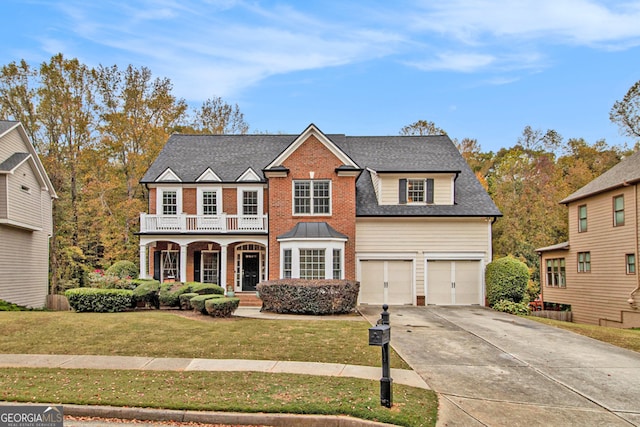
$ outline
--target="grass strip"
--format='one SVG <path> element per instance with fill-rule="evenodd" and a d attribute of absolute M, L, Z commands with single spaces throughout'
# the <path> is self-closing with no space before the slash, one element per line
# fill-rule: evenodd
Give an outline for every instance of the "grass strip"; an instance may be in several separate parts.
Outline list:
<path fill-rule="evenodd" d="M 527 318 L 541 323 L 563 329 L 623 348 L 634 351 L 640 352 L 640 329 L 623 329 L 592 325 L 567 322 L 532 316 L 527 316 Z"/>
<path fill-rule="evenodd" d="M 435 426 L 437 412 L 437 397 L 433 391 L 393 384 L 393 408 L 381 407 L 379 401 L 379 382 L 352 378 L 246 372 L 220 373 L 204 372 L 130 371 L 73 369 L 1 368 L 0 373 L 0 400 L 20 402 L 119 406 L 186 410 L 337 415 L 345 415 L 403 426 Z"/>
<path fill-rule="evenodd" d="M 141 312 L 113 313 L 35 312 L 0 312 L 0 352 L 19 354 L 63 354 L 230 359 L 301 361 L 381 366 L 380 348 L 368 346 L 368 330 L 370 326 L 366 321 L 292 320 L 273 320 L 238 318 L 197 320 L 187 319 L 167 311 L 145 311 Z M 411 369 L 393 350 L 390 356 L 391 368 Z"/>

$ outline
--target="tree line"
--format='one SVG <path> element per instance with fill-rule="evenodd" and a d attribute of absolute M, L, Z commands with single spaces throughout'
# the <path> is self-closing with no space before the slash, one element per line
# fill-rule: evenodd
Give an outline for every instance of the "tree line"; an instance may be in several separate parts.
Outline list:
<path fill-rule="evenodd" d="M 148 192 L 139 181 L 172 133 L 245 134 L 250 130 L 239 108 L 213 95 L 197 108 L 190 108 L 185 100 L 174 96 L 172 82 L 167 78 L 154 77 L 148 68 L 106 66 L 90 67 L 59 54 L 36 67 L 23 60 L 0 67 L 0 118 L 21 121 L 37 150 L 59 197 L 54 203 L 54 230 L 51 242 L 51 291 L 55 293 L 66 288 L 85 285 L 89 271 L 107 267 L 117 260 L 137 260 L 139 247 L 135 233 L 138 229 L 139 213 L 147 210 Z M 470 138 L 453 141 L 504 215 L 493 226 L 494 256 L 513 255 L 523 260 L 531 267 L 537 267 L 536 248 L 564 241 L 568 238 L 566 209 L 558 202 L 617 163 L 633 151 L 626 147 L 610 146 L 603 140 L 590 143 L 579 137 L 565 139 L 554 130 L 541 131 L 527 126 L 513 146 L 494 152 L 483 152 L 477 140 Z M 610 119 L 620 125 L 621 131 L 635 140 L 640 140 L 640 80 L 612 107 Z M 421 120 L 400 129 L 400 135 L 447 134 L 432 122 Z"/>

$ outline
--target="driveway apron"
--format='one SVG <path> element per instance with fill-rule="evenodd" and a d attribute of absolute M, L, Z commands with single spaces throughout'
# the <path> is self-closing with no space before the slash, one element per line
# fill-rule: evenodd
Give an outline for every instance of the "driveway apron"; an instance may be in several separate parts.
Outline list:
<path fill-rule="evenodd" d="M 425 307 L 393 306 L 389 308 L 391 328 L 391 345 L 439 396 L 439 426 L 640 426 L 640 354 L 533 321 L 480 307 Z M 360 312 L 373 324 L 380 318 L 381 307 L 363 306 Z"/>

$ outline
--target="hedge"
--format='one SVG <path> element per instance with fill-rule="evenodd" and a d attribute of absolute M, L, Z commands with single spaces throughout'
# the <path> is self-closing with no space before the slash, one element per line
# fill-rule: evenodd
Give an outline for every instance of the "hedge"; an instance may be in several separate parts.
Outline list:
<path fill-rule="evenodd" d="M 208 314 L 214 317 L 222 317 L 226 318 L 231 317 L 233 313 L 238 307 L 240 302 L 239 298 L 233 298 L 224 297 L 220 298 L 209 299 L 205 301 L 205 309 Z"/>
<path fill-rule="evenodd" d="M 136 303 L 141 302 L 146 305 L 150 305 L 156 307 L 154 308 L 159 308 L 160 303 L 159 298 L 160 283 L 158 281 L 152 280 L 137 279 L 131 282 L 137 284 L 137 286 L 133 291 L 133 295 Z"/>
<path fill-rule="evenodd" d="M 346 280 L 329 280 L 282 279 L 261 282 L 256 286 L 263 303 L 262 310 L 279 313 L 310 314 L 316 315 L 349 313 L 355 309 L 359 290 L 359 282 Z"/>
<path fill-rule="evenodd" d="M 180 309 L 184 310 L 188 310 L 193 309 L 193 308 L 190 303 L 190 299 L 200 295 L 198 293 L 190 292 L 186 292 L 188 293 L 184 293 L 179 296 L 180 305 Z"/>
<path fill-rule="evenodd" d="M 205 307 L 205 301 L 212 299 L 223 298 L 223 296 L 216 294 L 207 294 L 203 295 L 198 295 L 190 299 L 189 302 L 194 311 L 198 311 L 203 314 L 207 314 Z"/>
<path fill-rule="evenodd" d="M 65 294 L 71 307 L 77 312 L 120 312 L 125 311 L 131 307 L 134 300 L 133 291 L 129 290 L 115 289 L 78 288 L 66 290 Z"/>
<path fill-rule="evenodd" d="M 118 261 L 108 268 L 105 273 L 106 275 L 113 276 L 123 279 L 128 278 L 132 279 L 138 276 L 138 268 L 133 262 L 124 260 L 122 261 Z"/>
<path fill-rule="evenodd" d="M 506 300 L 518 303 L 522 302 L 525 296 L 527 286 L 530 274 L 527 265 L 511 256 L 507 256 L 496 260 L 488 264 L 485 271 L 486 292 L 488 303 L 492 306 L 502 300 Z"/>
<path fill-rule="evenodd" d="M 223 288 L 215 284 L 192 282 L 183 283 L 179 282 L 180 283 L 168 283 L 162 284 L 159 295 L 160 304 L 168 306 L 177 307 L 181 306 L 180 295 L 185 293 L 214 294 L 223 295 L 224 291 Z"/>

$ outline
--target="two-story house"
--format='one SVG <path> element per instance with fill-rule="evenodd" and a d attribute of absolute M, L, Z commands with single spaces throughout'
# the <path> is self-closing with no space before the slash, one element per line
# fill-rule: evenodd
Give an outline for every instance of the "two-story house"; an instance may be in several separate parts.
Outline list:
<path fill-rule="evenodd" d="M 298 135 L 172 135 L 141 181 L 149 190 L 149 212 L 141 214 L 140 241 L 141 276 L 163 280 L 214 282 L 236 292 L 253 292 L 258 281 L 277 278 L 340 279 L 360 280 L 361 284 L 359 302 L 373 304 L 484 304 L 483 268 L 491 259 L 491 224 L 500 213 L 451 141 L 447 136 L 423 136 L 358 137 L 324 134 L 313 124 Z"/>
<path fill-rule="evenodd" d="M 537 250 L 541 258 L 540 271 L 542 295 L 545 303 L 563 304 L 571 307 L 573 322 L 622 327 L 640 327 L 640 313 L 637 309 L 637 301 L 640 297 L 640 281 L 637 271 L 637 255 L 640 248 L 639 244 L 640 224 L 638 220 L 640 213 L 638 198 L 640 194 L 640 152 L 636 152 L 606 172 L 560 202 L 568 207 L 569 241 Z"/>
<path fill-rule="evenodd" d="M 37 308 L 45 306 L 49 285 L 48 277 L 49 269 L 49 239 L 52 234 L 52 200 L 57 197 L 44 168 L 24 128 L 18 121 L 0 121 L 0 299 L 21 305 Z"/>

